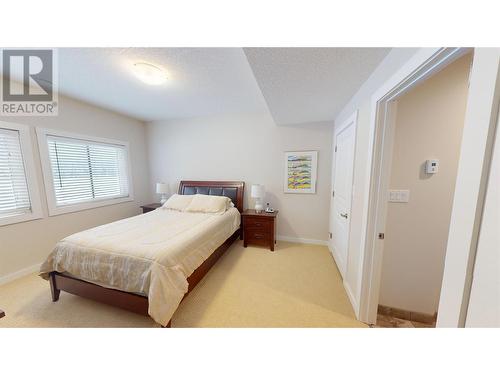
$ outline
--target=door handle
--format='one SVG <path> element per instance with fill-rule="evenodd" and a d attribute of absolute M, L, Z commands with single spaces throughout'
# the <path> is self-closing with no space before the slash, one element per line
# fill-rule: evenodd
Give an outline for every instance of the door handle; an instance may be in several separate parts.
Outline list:
<path fill-rule="evenodd" d="M 342 214 L 340 214 L 340 216 L 346 219 L 348 218 L 348 214 L 346 213 Z"/>

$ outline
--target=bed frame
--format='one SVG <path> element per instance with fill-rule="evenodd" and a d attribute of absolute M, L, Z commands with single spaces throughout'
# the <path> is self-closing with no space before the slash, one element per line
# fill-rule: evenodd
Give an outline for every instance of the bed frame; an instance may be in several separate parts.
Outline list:
<path fill-rule="evenodd" d="M 148 297 L 136 294 L 113 289 L 107 288 L 66 275 L 58 272 L 52 271 L 49 278 L 52 297 L 52 301 L 56 302 L 59 298 L 61 290 L 76 295 L 144 315 L 148 315 Z M 178 194 L 185 195 L 200 194 L 226 196 L 230 198 L 235 206 L 241 213 L 243 210 L 244 182 L 236 181 L 180 181 Z M 243 235 L 240 227 L 199 266 L 187 279 L 189 285 L 188 290 L 184 297 L 192 290 L 230 246 L 235 241 Z M 169 322 L 166 327 L 170 327 L 172 322 Z"/>

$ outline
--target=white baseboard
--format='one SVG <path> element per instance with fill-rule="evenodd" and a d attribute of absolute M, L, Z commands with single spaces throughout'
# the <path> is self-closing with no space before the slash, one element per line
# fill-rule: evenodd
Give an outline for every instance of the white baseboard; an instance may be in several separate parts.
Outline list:
<path fill-rule="evenodd" d="M 0 285 L 2 285 L 15 280 L 22 277 L 38 271 L 39 271 L 41 264 L 42 263 L 39 263 L 20 270 L 10 274 L 3 276 L 0 277 Z"/>
<path fill-rule="evenodd" d="M 308 244 L 312 244 L 319 245 L 328 246 L 328 242 L 326 241 L 314 239 L 309 239 L 293 237 L 283 236 L 278 235 L 276 238 L 277 240 L 295 243 Z"/>

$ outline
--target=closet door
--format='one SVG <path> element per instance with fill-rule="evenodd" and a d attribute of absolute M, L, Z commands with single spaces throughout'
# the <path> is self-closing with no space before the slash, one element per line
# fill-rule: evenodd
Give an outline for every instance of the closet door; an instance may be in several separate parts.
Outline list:
<path fill-rule="evenodd" d="M 333 254 L 339 270 L 343 278 L 345 278 L 347 266 L 350 227 L 354 161 L 355 147 L 356 125 L 357 116 L 356 113 L 343 124 L 335 130 L 335 136 L 333 174 L 334 178 L 330 217 L 330 231 L 332 235 L 330 243 Z"/>

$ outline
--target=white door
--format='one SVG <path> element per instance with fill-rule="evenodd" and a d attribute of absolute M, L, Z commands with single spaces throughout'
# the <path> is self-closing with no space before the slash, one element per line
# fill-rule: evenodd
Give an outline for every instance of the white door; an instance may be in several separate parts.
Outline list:
<path fill-rule="evenodd" d="M 335 131 L 335 135 L 333 173 L 333 185 L 330 224 L 330 230 L 332 234 L 331 243 L 331 248 L 338 267 L 343 277 L 345 277 L 348 255 L 348 241 L 350 228 L 351 214 L 351 203 L 353 179 L 354 158 L 356 126 L 356 113 Z"/>

